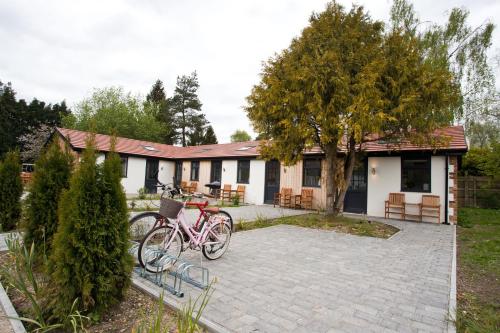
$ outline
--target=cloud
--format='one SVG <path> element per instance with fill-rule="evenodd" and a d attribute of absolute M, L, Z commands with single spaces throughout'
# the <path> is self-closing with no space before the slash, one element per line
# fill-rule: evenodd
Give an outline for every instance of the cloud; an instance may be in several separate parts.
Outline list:
<path fill-rule="evenodd" d="M 253 85 L 258 82 L 262 62 L 288 46 L 292 38 L 298 35 L 307 24 L 310 13 L 323 10 L 326 1 L 277 0 L 233 1 L 228 0 L 198 1 L 116 1 L 55 1 L 0 0 L 0 80 L 12 82 L 20 97 L 29 99 L 34 97 L 51 102 L 58 102 L 65 99 L 71 106 L 89 94 L 92 88 L 117 85 L 135 93 L 146 94 L 155 80 L 159 78 L 165 83 L 168 95 L 172 94 L 177 76 L 197 70 L 200 82 L 199 94 L 207 117 L 213 124 L 220 142 L 225 142 L 236 128 L 252 131 L 242 107 Z M 471 21 L 477 25 L 487 18 L 500 14 L 500 5 L 493 1 L 469 1 L 461 3 L 471 10 Z M 439 2 L 426 0 L 416 2 L 415 7 L 424 19 L 443 20 L 445 11 L 456 4 L 455 0 Z M 389 0 L 366 1 L 366 7 L 374 18 L 387 20 L 390 4 Z M 349 9 L 350 1 L 342 1 Z M 500 45 L 496 40 L 493 49 Z"/>

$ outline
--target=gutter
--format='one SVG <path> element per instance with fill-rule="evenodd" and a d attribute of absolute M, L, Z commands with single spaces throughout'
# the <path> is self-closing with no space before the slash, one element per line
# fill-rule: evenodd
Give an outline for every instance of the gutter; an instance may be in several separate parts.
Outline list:
<path fill-rule="evenodd" d="M 449 198 L 448 200 L 449 192 L 449 159 L 448 154 L 445 154 L 445 208 L 445 220 L 444 224 L 445 224 L 449 225 Z"/>

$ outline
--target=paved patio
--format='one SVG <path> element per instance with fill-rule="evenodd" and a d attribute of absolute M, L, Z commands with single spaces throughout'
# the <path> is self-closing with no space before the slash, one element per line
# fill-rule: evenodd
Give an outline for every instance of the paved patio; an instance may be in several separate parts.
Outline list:
<path fill-rule="evenodd" d="M 233 235 L 228 252 L 219 260 L 203 263 L 218 280 L 215 291 L 204 314 L 207 319 L 235 332 L 445 332 L 448 327 L 448 312 L 453 245 L 453 226 L 406 222 L 389 221 L 402 230 L 388 240 L 350 235 L 283 225 L 237 233 Z M 182 256 L 199 262 L 200 258 L 197 252 L 187 252 Z M 185 291 L 194 298 L 199 294 L 199 290 L 185 285 Z M 185 302 L 187 297 L 182 299 L 169 295 L 170 301 Z"/>

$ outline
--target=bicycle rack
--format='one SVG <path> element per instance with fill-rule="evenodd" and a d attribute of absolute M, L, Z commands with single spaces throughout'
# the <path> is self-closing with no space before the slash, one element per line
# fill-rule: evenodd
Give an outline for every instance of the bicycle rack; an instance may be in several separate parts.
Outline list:
<path fill-rule="evenodd" d="M 134 269 L 140 276 L 152 282 L 176 296 L 183 297 L 184 293 L 182 290 L 182 281 L 201 289 L 206 289 L 209 284 L 209 272 L 207 268 L 200 265 L 196 265 L 186 260 L 171 256 L 161 250 L 153 249 L 144 249 L 143 258 L 150 264 L 147 266 L 155 268 L 155 272 L 148 272 L 145 268 L 137 267 Z M 137 250 L 134 243 L 128 251 L 132 253 Z M 193 276 L 198 271 L 199 279 Z M 169 275 L 173 279 L 168 279 Z M 169 280 L 174 280 L 169 282 Z"/>

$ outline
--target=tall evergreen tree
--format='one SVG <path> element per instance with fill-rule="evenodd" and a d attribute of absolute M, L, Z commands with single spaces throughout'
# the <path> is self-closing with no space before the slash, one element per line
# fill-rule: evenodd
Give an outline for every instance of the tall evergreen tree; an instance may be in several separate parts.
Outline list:
<path fill-rule="evenodd" d="M 71 154 L 68 150 L 63 151 L 57 141 L 53 142 L 42 154 L 35 164 L 35 170 L 30 188 L 30 192 L 27 201 L 26 224 L 24 238 L 24 243 L 30 245 L 33 241 L 35 244 L 35 249 L 40 250 L 44 249 L 50 255 L 52 244 L 52 240 L 57 228 L 57 223 L 58 219 L 57 214 L 59 200 L 63 191 L 69 187 L 69 181 L 73 165 L 73 159 Z"/>
<path fill-rule="evenodd" d="M 111 151 L 104 164 L 96 164 L 95 140 L 92 136 L 88 141 L 79 166 L 71 178 L 69 190 L 64 193 L 61 199 L 59 210 L 59 226 L 53 242 L 53 249 L 49 264 L 49 270 L 53 281 L 55 297 L 49 305 L 54 317 L 60 319 L 66 315 L 75 299 L 79 299 L 78 306 L 84 313 L 99 317 L 105 309 L 119 301 L 130 283 L 132 260 L 127 250 L 128 244 L 128 230 L 127 211 L 125 195 L 120 182 L 121 168 L 119 157 Z"/>
<path fill-rule="evenodd" d="M 21 215 L 21 206 L 22 184 L 20 176 L 21 166 L 18 151 L 6 153 L 4 160 L 0 162 L 0 232 L 15 229 L 18 223 Z"/>
<path fill-rule="evenodd" d="M 184 75 L 177 78 L 177 83 L 173 97 L 169 98 L 169 107 L 175 119 L 176 127 L 179 130 L 180 142 L 183 146 L 187 146 L 189 133 L 194 133 L 197 127 L 201 123 L 205 124 L 207 120 L 203 121 L 205 117 L 201 112 L 202 105 L 198 97 L 197 92 L 199 85 L 196 72 L 194 72 L 188 76 Z"/>
<path fill-rule="evenodd" d="M 210 125 L 208 125 L 205 132 L 204 139 L 204 144 L 217 144 L 218 142 L 218 141 L 212 126 Z"/>
<path fill-rule="evenodd" d="M 162 125 L 161 142 L 168 144 L 174 144 L 176 141 L 175 120 L 171 110 L 170 110 L 162 81 L 158 79 L 152 87 L 151 90 L 146 97 L 146 101 L 144 105 L 146 112 L 151 112 L 154 116 Z"/>

